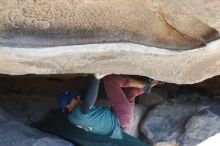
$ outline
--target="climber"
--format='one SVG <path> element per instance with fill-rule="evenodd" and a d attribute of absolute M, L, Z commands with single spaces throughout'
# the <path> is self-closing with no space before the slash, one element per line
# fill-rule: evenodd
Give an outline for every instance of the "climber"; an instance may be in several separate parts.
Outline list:
<path fill-rule="evenodd" d="M 103 78 L 104 86 L 111 107 L 97 106 L 94 105 L 97 98 L 98 91 L 100 80 L 104 75 L 97 74 L 94 76 L 90 76 L 88 80 L 89 83 L 86 89 L 86 95 L 81 95 L 84 99 L 77 95 L 75 91 L 68 91 L 61 93 L 58 99 L 58 105 L 60 109 L 65 110 L 65 109 L 69 112 L 68 117 L 69 121 L 76 126 L 83 129 L 88 132 L 95 133 L 101 135 L 105 135 L 109 136 L 114 139 L 122 139 L 122 130 L 127 131 L 132 123 L 134 105 L 135 97 L 146 92 L 148 92 L 151 88 L 159 83 L 158 81 L 154 81 L 150 84 L 147 82 L 134 79 L 129 77 L 125 77 L 120 75 L 108 75 Z"/>

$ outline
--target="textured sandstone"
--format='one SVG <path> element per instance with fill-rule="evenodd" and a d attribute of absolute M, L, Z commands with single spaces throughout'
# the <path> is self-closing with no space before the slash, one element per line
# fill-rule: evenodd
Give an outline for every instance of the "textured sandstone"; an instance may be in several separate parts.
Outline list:
<path fill-rule="evenodd" d="M 81 1 L 75 0 L 56 0 L 52 1 L 44 0 L 2 0 L 0 3 L 0 73 L 16 75 L 21 74 L 49 74 L 84 73 L 93 73 L 97 72 L 106 73 L 110 73 L 133 74 L 147 76 L 152 78 L 174 83 L 182 84 L 195 83 L 220 74 L 219 62 L 220 50 L 220 40 L 213 41 L 219 37 L 220 23 L 219 15 L 220 11 L 219 7 L 220 3 L 218 0 L 209 0 L 207 4 L 205 0 L 192 1 L 188 0 L 184 1 L 178 0 L 141 0 L 137 1 L 127 0 L 85 0 Z"/>
<path fill-rule="evenodd" d="M 0 41 L 3 45 L 40 46 L 72 45 L 77 44 L 112 42 L 130 42 L 174 50 L 182 50 L 194 48 L 204 45 L 208 42 L 220 37 L 216 30 L 192 15 L 186 12 L 187 7 L 183 5 L 179 5 L 178 1 L 171 2 L 167 0 L 141 0 L 137 1 L 127 0 L 85 0 L 81 1 L 75 0 L 56 0 L 52 1 L 42 0 L 26 0 L 22 1 L 14 0 L 4 0 L 0 2 L 1 15 L 0 16 L 0 28 L 1 36 Z"/>
<path fill-rule="evenodd" d="M 75 73 L 93 73 L 97 72 L 104 73 L 114 73 L 131 74 L 142 75 L 161 80 L 180 84 L 187 83 L 195 83 L 214 76 L 220 74 L 220 50 L 220 41 L 216 41 L 211 43 L 206 47 L 195 50 L 180 52 L 169 51 L 152 47 L 148 47 L 140 45 L 123 43 L 113 44 L 101 44 L 103 45 L 96 44 L 72 46 L 60 47 L 51 47 L 38 49 L 36 48 L 19 48 L 1 47 L 0 51 L 1 55 L 0 62 L 0 72 L 6 74 L 26 74 L 30 73 L 43 74 L 52 74 Z"/>

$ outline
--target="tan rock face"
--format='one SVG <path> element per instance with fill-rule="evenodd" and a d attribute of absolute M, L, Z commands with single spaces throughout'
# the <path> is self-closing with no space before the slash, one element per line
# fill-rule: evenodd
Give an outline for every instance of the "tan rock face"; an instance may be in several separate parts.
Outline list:
<path fill-rule="evenodd" d="M 212 41 L 219 37 L 220 23 L 219 17 L 220 12 L 219 5 L 220 2 L 216 0 L 210 1 L 205 5 L 206 0 L 199 0 L 195 2 L 188 0 L 183 2 L 179 0 L 110 0 L 56 0 L 52 1 L 42 0 L 1 0 L 0 5 L 0 51 L 1 55 L 0 62 L 0 73 L 9 74 L 29 74 L 27 73 L 46 74 L 79 73 L 113 73 L 142 75 L 169 82 L 181 84 L 186 83 L 195 83 L 220 74 L 219 61 L 220 40 Z"/>
<path fill-rule="evenodd" d="M 26 74 L 30 73 L 45 74 L 79 73 L 107 73 L 130 74 L 142 75 L 168 82 L 179 83 L 177 84 L 190 83 L 195 83 L 219 74 L 220 72 L 219 61 L 220 51 L 219 53 L 220 41 L 212 42 L 206 47 L 195 50 L 180 52 L 167 51 L 162 49 L 158 49 L 153 47 L 147 47 L 140 45 L 122 43 L 114 44 L 106 44 L 80 45 L 63 47 L 33 48 L 15 48 L 1 47 L 0 72 L 6 74 Z"/>
<path fill-rule="evenodd" d="M 219 11 L 220 5 L 219 0 L 198 0 L 194 1 L 188 0 L 181 1 L 179 0 L 175 2 L 178 2 L 179 4 L 179 5 L 183 6 L 182 8 L 189 14 L 191 14 L 197 18 L 204 22 L 210 26 L 213 27 L 219 31 L 220 31 L 220 19 L 219 17 L 220 13 L 220 9 Z M 171 2 L 175 1 L 173 0 L 169 1 Z"/>
<path fill-rule="evenodd" d="M 204 45 L 208 42 L 217 38 L 219 35 L 217 31 L 187 12 L 176 2 L 171 3 L 167 0 L 141 0 L 137 1 L 127 0 L 85 0 L 81 1 L 75 0 L 56 0 L 52 1 L 42 0 L 26 0 L 22 1 L 14 0 L 2 0 L 0 3 L 0 8 L 2 12 L 0 15 L 0 27 L 1 37 L 0 42 L 4 45 L 20 45 L 33 47 L 34 46 L 47 46 L 68 45 L 92 43 L 115 42 L 130 42 L 174 50 L 183 50 L 195 48 Z"/>

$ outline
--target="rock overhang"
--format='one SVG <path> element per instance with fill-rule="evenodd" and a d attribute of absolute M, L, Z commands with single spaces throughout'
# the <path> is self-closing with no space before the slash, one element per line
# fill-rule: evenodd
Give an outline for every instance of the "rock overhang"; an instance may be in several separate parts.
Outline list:
<path fill-rule="evenodd" d="M 108 1 L 95 1 L 87 0 L 80 2 L 74 0 L 61 2 L 60 0 L 53 1 L 27 1 L 19 2 L 14 0 L 0 2 L 0 7 L 3 12 L 0 17 L 0 50 L 1 54 L 0 73 L 13 75 L 28 74 L 52 74 L 87 73 L 115 73 L 147 76 L 156 79 L 168 82 L 180 84 L 189 84 L 196 83 L 219 74 L 219 51 L 220 43 L 218 30 L 220 21 L 214 16 L 220 13 L 218 10 L 212 12 L 213 18 L 207 17 L 210 16 L 205 7 L 199 7 L 194 10 L 191 9 L 190 2 L 172 1 L 163 0 L 153 1 L 150 0 L 137 2 L 133 1 L 116 0 Z M 205 12 L 204 17 L 199 14 L 199 8 Z M 218 6 L 219 2 L 213 2 Z M 210 8 L 211 4 L 206 7 Z M 203 3 L 202 0 L 198 3 Z"/>
<path fill-rule="evenodd" d="M 172 50 L 188 50 L 200 47 L 205 45 L 209 42 L 218 38 L 219 37 L 218 26 L 213 25 L 213 21 L 219 23 L 217 18 L 212 19 L 206 22 L 205 19 L 198 19 L 194 11 L 190 11 L 191 13 L 185 10 L 189 7 L 187 4 L 181 4 L 180 1 L 174 1 L 171 3 L 166 0 L 162 0 L 154 1 L 150 0 L 132 1 L 119 0 L 104 1 L 100 0 L 96 1 L 91 0 L 87 0 L 80 2 L 76 0 L 70 1 L 66 0 L 46 1 L 45 0 L 35 1 L 29 0 L 25 1 L 10 0 L 0 2 L 0 8 L 2 12 L 0 16 L 0 43 L 4 45 L 37 47 L 48 46 L 60 46 L 95 43 L 103 43 L 128 42 Z M 208 24 L 211 20 L 212 25 Z"/>
<path fill-rule="evenodd" d="M 214 76 L 219 75 L 220 71 L 219 64 L 220 59 L 219 58 L 220 53 L 219 49 L 220 45 L 220 40 L 216 40 L 204 47 L 197 49 L 185 51 L 173 51 L 131 43 L 116 43 L 94 44 L 81 45 L 52 47 L 32 48 L 1 47 L 1 67 L 0 72 L 4 74 L 10 74 L 14 75 L 25 74 L 58 74 L 81 73 L 111 73 L 124 74 L 148 76 L 149 77 L 167 82 L 182 84 L 189 84 L 198 82 Z"/>

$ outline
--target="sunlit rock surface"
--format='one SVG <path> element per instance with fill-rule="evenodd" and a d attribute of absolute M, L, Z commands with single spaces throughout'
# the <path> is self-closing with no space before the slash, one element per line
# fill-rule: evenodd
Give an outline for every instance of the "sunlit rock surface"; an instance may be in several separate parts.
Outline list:
<path fill-rule="evenodd" d="M 216 0 L 209 1 L 201 0 L 197 1 L 163 0 L 142 0 L 138 1 L 124 0 L 113 0 L 109 1 L 105 0 L 89 0 L 79 1 L 75 0 L 69 1 L 57 0 L 53 1 L 41 0 L 27 0 L 23 1 L 11 0 L 2 0 L 0 3 L 0 50 L 1 56 L 0 69 L 0 73 L 17 75 L 18 74 L 51 74 L 74 73 L 92 73 L 96 72 L 132 74 L 147 76 L 156 79 L 174 83 L 182 84 L 195 83 L 220 74 L 219 59 L 220 53 L 219 49 L 220 43 L 219 37 L 220 23 L 219 18 L 220 10 L 218 6 L 220 2 Z"/>
<path fill-rule="evenodd" d="M 1 53 L 0 72 L 6 74 L 26 74 L 30 73 L 35 74 L 51 74 L 74 73 L 92 73 L 96 72 L 105 73 L 117 73 L 143 75 L 163 81 L 177 83 L 181 84 L 186 83 L 195 83 L 219 74 L 220 70 L 219 64 L 220 60 L 220 41 L 210 43 L 207 47 L 196 50 L 181 52 L 175 52 L 133 44 L 104 44 L 100 45 L 96 44 L 65 47 L 41 48 L 42 49 L 30 48 L 15 48 L 1 47 L 0 52 Z"/>
<path fill-rule="evenodd" d="M 174 50 L 182 50 L 195 48 L 204 45 L 208 42 L 216 39 L 219 35 L 217 31 L 204 22 L 184 10 L 185 6 L 173 1 L 171 4 L 169 0 L 160 0 L 156 1 L 152 0 L 141 0 L 137 1 L 127 0 L 113 0 L 109 1 L 105 0 L 86 0 L 82 1 L 74 0 L 57 0 L 53 1 L 41 0 L 27 0 L 23 1 L 15 0 L 4 0 L 0 2 L 0 8 L 2 11 L 0 18 L 1 23 L 0 28 L 1 36 L 0 41 L 3 45 L 28 46 L 32 47 L 37 46 L 52 46 L 69 45 L 91 43 L 118 42 L 130 42 Z"/>

